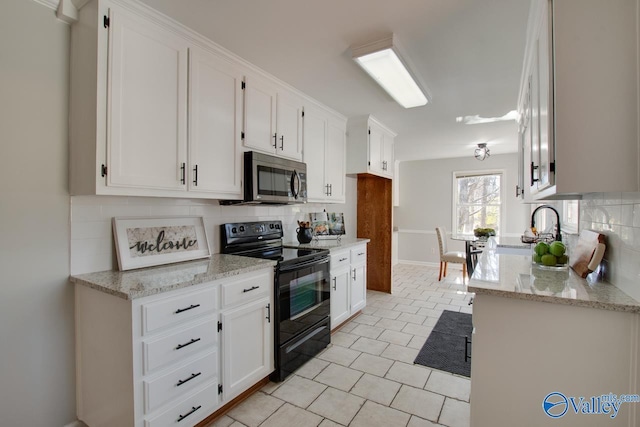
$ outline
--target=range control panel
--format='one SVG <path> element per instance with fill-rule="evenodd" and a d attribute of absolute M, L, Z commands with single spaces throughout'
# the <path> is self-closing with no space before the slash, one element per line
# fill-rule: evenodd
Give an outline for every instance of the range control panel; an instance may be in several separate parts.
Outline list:
<path fill-rule="evenodd" d="M 222 242 L 222 247 L 234 244 L 258 242 L 268 240 L 281 239 L 283 235 L 282 221 L 275 221 L 246 222 L 242 223 L 229 223 L 221 225 Z"/>

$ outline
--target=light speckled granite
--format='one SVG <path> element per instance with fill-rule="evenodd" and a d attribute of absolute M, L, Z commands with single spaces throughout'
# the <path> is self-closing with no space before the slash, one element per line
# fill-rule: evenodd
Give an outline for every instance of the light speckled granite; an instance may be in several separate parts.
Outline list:
<path fill-rule="evenodd" d="M 591 282 L 581 278 L 570 268 L 562 270 L 548 270 L 532 265 L 530 255 L 496 254 L 495 249 L 486 249 L 479 259 L 468 286 L 469 292 L 520 299 L 578 306 L 626 312 L 640 313 L 640 303 L 629 296 L 613 285 L 605 282 Z"/>
<path fill-rule="evenodd" d="M 344 238 L 339 241 L 335 239 L 313 240 L 307 244 L 301 244 L 297 242 L 289 242 L 284 244 L 284 246 L 294 248 L 316 248 L 327 249 L 331 251 L 337 251 L 370 242 L 370 239 L 362 238 Z"/>
<path fill-rule="evenodd" d="M 69 279 L 76 284 L 83 285 L 129 300 L 187 287 L 194 285 L 275 266 L 276 261 L 221 254 L 215 254 L 208 260 L 193 261 L 129 271 L 106 271 L 73 276 Z"/>

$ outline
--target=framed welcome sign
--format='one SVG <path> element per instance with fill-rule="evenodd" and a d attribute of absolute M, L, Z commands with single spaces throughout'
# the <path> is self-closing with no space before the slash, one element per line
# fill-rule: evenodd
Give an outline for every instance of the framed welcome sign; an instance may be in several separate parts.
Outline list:
<path fill-rule="evenodd" d="M 113 229 L 119 267 L 120 271 L 204 258 L 209 258 L 211 255 L 202 217 L 176 217 L 174 218 L 113 218 Z"/>

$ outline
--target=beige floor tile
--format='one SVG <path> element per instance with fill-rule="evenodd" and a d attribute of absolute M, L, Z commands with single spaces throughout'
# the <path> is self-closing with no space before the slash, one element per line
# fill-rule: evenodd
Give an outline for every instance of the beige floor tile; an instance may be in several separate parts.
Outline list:
<path fill-rule="evenodd" d="M 308 410 L 343 425 L 348 425 L 363 405 L 364 399 L 336 389 L 329 387 L 308 407 Z"/>
<path fill-rule="evenodd" d="M 332 346 L 322 353 L 317 356 L 319 358 L 326 361 L 336 363 L 345 366 L 349 366 L 360 354 L 360 352 L 342 347 L 338 346 Z"/>
<path fill-rule="evenodd" d="M 415 301 L 411 304 L 414 306 L 422 308 L 431 308 L 431 309 L 435 307 L 436 303 L 427 301 L 417 300 L 413 300 Z"/>
<path fill-rule="evenodd" d="M 263 423 L 260 427 L 293 427 L 310 426 L 308 427 L 318 426 L 322 421 L 322 417 L 287 403 L 280 408 Z"/>
<path fill-rule="evenodd" d="M 394 409 L 369 401 L 367 401 L 363 406 L 349 426 L 352 427 L 386 427 L 405 426 L 410 418 L 410 415 Z"/>
<path fill-rule="evenodd" d="M 427 308 L 421 308 L 418 312 L 419 315 L 434 317 L 439 318 L 442 313 L 443 309 L 438 309 L 436 303 L 436 308 L 431 309 Z"/>
<path fill-rule="evenodd" d="M 387 372 L 394 362 L 389 359 L 380 357 L 365 353 L 362 353 L 350 366 L 351 368 L 356 369 L 360 371 L 372 374 L 380 377 L 384 377 Z"/>
<path fill-rule="evenodd" d="M 412 339 L 407 346 L 407 347 L 420 350 L 424 345 L 426 341 L 427 338 L 423 336 L 418 335 L 414 335 Z"/>
<path fill-rule="evenodd" d="M 360 337 L 351 347 L 351 349 L 375 355 L 380 355 L 389 345 L 388 343 L 381 341 L 364 337 Z"/>
<path fill-rule="evenodd" d="M 247 399 L 227 413 L 228 416 L 240 422 L 249 427 L 255 427 L 259 425 L 285 403 L 283 401 L 266 394 L 259 391 L 252 395 Z"/>
<path fill-rule="evenodd" d="M 324 391 L 326 387 L 314 381 L 295 375 L 294 375 L 289 379 L 271 395 L 275 397 L 302 408 L 306 408 Z"/>
<path fill-rule="evenodd" d="M 407 347 L 397 345 L 393 344 L 389 344 L 389 345 L 381 354 L 381 356 L 391 359 L 396 360 L 403 362 L 412 364 L 418 354 L 418 350 Z"/>
<path fill-rule="evenodd" d="M 349 333 L 338 331 L 331 336 L 331 342 L 332 344 L 344 347 L 350 347 L 359 337 L 358 335 L 354 335 Z"/>
<path fill-rule="evenodd" d="M 319 427 L 342 427 L 342 425 L 330 420 L 326 418 L 320 423 Z"/>
<path fill-rule="evenodd" d="M 416 314 L 420 307 L 410 305 L 406 304 L 397 304 L 394 310 L 397 311 L 404 312 L 402 313 Z"/>
<path fill-rule="evenodd" d="M 427 317 L 426 315 L 416 314 L 403 313 L 396 319 L 398 320 L 416 324 L 420 325 L 425 321 Z"/>
<path fill-rule="evenodd" d="M 207 426 L 208 427 L 228 427 L 235 422 L 234 421 L 234 420 L 228 416 L 227 415 L 223 415 L 223 416 L 219 418 L 213 423 Z"/>
<path fill-rule="evenodd" d="M 453 427 L 469 427 L 470 423 L 470 406 L 468 403 L 459 401 L 454 399 L 447 398 L 445 402 L 438 422 L 446 426 Z"/>
<path fill-rule="evenodd" d="M 408 386 L 402 385 L 391 405 L 392 407 L 428 420 L 437 421 L 439 415 L 445 399 L 443 396 L 423 390 Z"/>
<path fill-rule="evenodd" d="M 462 377 L 447 373 L 437 371 L 433 371 L 426 384 L 424 389 L 438 393 L 456 399 L 468 402 L 470 393 L 470 380 Z"/>
<path fill-rule="evenodd" d="M 329 365 L 329 362 L 320 359 L 316 357 L 308 361 L 295 372 L 296 375 L 310 379 L 312 379 L 320 373 L 324 369 Z"/>
<path fill-rule="evenodd" d="M 380 308 L 375 312 L 375 316 L 391 319 L 397 319 L 400 315 L 401 313 L 392 309 L 383 308 Z"/>
<path fill-rule="evenodd" d="M 424 326 L 434 326 L 438 323 L 436 322 L 440 319 L 438 317 L 434 317 L 428 316 L 423 323 Z"/>
<path fill-rule="evenodd" d="M 369 374 L 364 374 L 351 390 L 351 393 L 377 403 L 387 406 L 391 404 L 401 386 L 401 384 Z"/>
<path fill-rule="evenodd" d="M 246 425 L 241 423 L 237 421 L 235 421 L 228 427 L 247 427 Z"/>
<path fill-rule="evenodd" d="M 401 332 L 389 330 L 385 330 L 378 338 L 378 340 L 388 342 L 392 344 L 398 344 L 396 345 L 406 346 L 410 341 L 413 336 L 412 334 Z"/>
<path fill-rule="evenodd" d="M 449 304 L 445 304 L 437 303 L 435 309 L 433 310 L 438 310 L 438 309 L 442 310 L 446 310 L 450 311 L 459 312 L 459 311 L 461 307 L 459 306 Z"/>
<path fill-rule="evenodd" d="M 400 331 L 406 326 L 407 322 L 397 320 L 382 318 L 374 326 L 378 327 L 385 329 L 390 330 Z"/>
<path fill-rule="evenodd" d="M 359 380 L 363 373 L 357 370 L 345 367 L 335 364 L 331 364 L 326 368 L 313 380 L 318 382 L 344 391 L 349 392 L 354 385 Z"/>
<path fill-rule="evenodd" d="M 352 321 L 350 321 L 340 326 L 338 330 L 341 332 L 343 332 L 350 333 L 358 324 Z"/>
<path fill-rule="evenodd" d="M 432 371 L 428 368 L 418 365 L 408 364 L 400 362 L 394 362 L 394 363 L 385 376 L 385 378 L 393 380 L 405 384 L 418 388 L 424 388 L 425 385 Z"/>
<path fill-rule="evenodd" d="M 357 335 L 362 336 L 373 339 L 377 339 L 380 334 L 385 331 L 384 329 L 372 326 L 367 325 L 359 324 L 350 333 Z"/>
<path fill-rule="evenodd" d="M 423 337 L 423 339 L 429 336 L 429 335 L 433 329 L 433 326 L 427 326 L 410 323 L 401 331 L 413 335 L 417 335 Z"/>
<path fill-rule="evenodd" d="M 283 383 L 284 382 L 273 382 L 271 381 L 265 385 L 259 390 L 263 392 L 263 393 L 270 394 L 271 394 L 280 387 Z"/>
<path fill-rule="evenodd" d="M 362 324 L 372 326 L 376 324 L 381 318 L 377 316 L 365 314 L 361 314 L 361 315 L 353 319 L 353 322 L 360 324 Z"/>
<path fill-rule="evenodd" d="M 414 415 L 412 415 L 407 427 L 436 427 L 441 425 L 432 422 L 418 417 Z"/>

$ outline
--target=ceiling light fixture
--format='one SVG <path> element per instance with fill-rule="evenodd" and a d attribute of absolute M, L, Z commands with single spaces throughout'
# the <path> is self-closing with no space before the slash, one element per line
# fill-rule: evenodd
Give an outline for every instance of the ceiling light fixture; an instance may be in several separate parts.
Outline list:
<path fill-rule="evenodd" d="M 466 116 L 462 116 L 456 117 L 456 123 L 462 123 L 468 125 L 490 123 L 502 121 L 509 121 L 511 120 L 518 121 L 519 115 L 516 110 L 513 110 L 500 117 L 489 117 L 485 118 L 478 115 Z"/>
<path fill-rule="evenodd" d="M 399 47 L 397 40 L 392 33 L 390 37 L 363 45 L 351 48 L 353 59 L 398 103 L 405 108 L 411 108 L 426 105 L 429 101 L 425 92 L 418 84 L 415 77 L 409 72 L 411 68 L 406 56 L 399 53 L 403 50 Z"/>
<path fill-rule="evenodd" d="M 490 151 L 487 147 L 487 143 L 479 143 L 478 146 L 479 147 L 475 149 L 474 155 L 477 160 L 482 161 L 486 159 L 486 158 L 490 156 Z"/>

